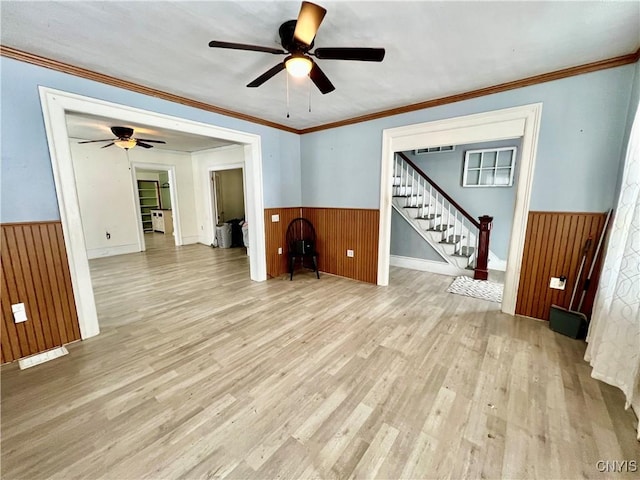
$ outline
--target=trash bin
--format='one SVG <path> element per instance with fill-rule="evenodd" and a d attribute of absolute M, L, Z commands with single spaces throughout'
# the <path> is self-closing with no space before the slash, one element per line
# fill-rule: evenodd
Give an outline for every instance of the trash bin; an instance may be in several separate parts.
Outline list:
<path fill-rule="evenodd" d="M 224 224 L 216 226 L 216 237 L 219 248 L 230 248 L 232 241 L 231 231 L 231 227 L 228 223 L 224 223 Z"/>
<path fill-rule="evenodd" d="M 243 243 L 244 245 L 247 249 L 247 255 L 249 255 L 249 231 L 248 222 L 245 221 L 242 225 L 242 229 Z"/>

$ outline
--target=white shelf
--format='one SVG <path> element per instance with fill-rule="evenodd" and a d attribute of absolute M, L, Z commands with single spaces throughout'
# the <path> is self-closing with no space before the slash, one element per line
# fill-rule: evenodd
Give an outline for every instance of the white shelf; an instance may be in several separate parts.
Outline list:
<path fill-rule="evenodd" d="M 153 224 L 151 211 L 159 208 L 160 201 L 159 194 L 159 182 L 152 180 L 138 180 L 138 191 L 143 232 L 153 232 Z M 147 203 L 151 201 L 154 203 Z"/>

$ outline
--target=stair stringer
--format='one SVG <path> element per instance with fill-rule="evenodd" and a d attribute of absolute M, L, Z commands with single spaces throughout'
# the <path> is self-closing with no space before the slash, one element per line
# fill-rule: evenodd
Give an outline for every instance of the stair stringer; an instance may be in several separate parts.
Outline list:
<path fill-rule="evenodd" d="M 392 202 L 393 209 L 398 212 L 401 216 L 421 237 L 425 242 L 429 244 L 442 259 L 447 266 L 445 269 L 439 267 L 435 273 L 447 273 L 456 276 L 462 275 L 467 276 L 473 275 L 473 271 L 462 267 L 456 262 L 457 258 L 452 258 L 445 249 L 443 244 L 439 243 L 440 234 L 436 232 L 429 232 L 422 229 L 417 220 L 411 217 L 405 209 L 398 206 Z M 461 257 L 460 260 L 465 261 L 466 259 Z M 439 262 L 431 262 L 434 263 L 441 263 Z"/>
<path fill-rule="evenodd" d="M 410 197 L 402 197 L 394 196 L 392 204 L 398 212 L 402 211 L 406 213 L 405 217 L 423 237 L 422 232 L 426 233 L 431 239 L 430 245 L 437 244 L 440 248 L 436 248 L 439 254 L 441 252 L 448 257 L 453 255 L 455 248 L 444 247 L 440 242 L 442 236 L 441 232 L 431 232 L 427 230 L 438 222 L 435 220 L 424 220 L 419 218 L 415 218 L 408 210 L 416 207 L 405 207 L 409 199 L 415 196 L 417 205 L 422 204 L 422 197 L 425 196 L 424 203 L 428 208 L 430 204 L 429 212 L 441 215 L 446 215 L 443 204 L 425 191 L 419 192 L 421 189 L 417 188 L 418 193 L 412 195 L 414 191 L 413 186 L 409 185 L 401 187 L 394 183 L 394 195 L 410 194 Z M 470 230 L 462 223 L 460 219 L 455 217 L 447 219 L 450 224 L 455 224 L 455 228 L 451 228 L 450 231 L 462 232 L 463 237 L 469 237 L 469 245 L 475 247 L 477 238 L 474 232 Z M 506 261 L 500 259 L 493 251 L 489 250 L 488 257 L 489 268 L 502 271 L 506 271 Z M 458 268 L 473 269 L 476 253 L 475 250 L 467 259 L 464 266 L 460 263 L 457 263 Z M 464 259 L 466 257 L 455 257 L 455 261 Z M 461 247 L 465 242 L 461 242 Z"/>

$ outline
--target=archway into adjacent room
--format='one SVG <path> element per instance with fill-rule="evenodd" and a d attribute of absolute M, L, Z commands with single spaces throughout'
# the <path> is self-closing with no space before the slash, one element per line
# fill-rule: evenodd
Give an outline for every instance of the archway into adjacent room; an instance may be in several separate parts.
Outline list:
<path fill-rule="evenodd" d="M 247 185 L 247 203 L 246 208 L 248 221 L 253 226 L 250 238 L 250 276 L 253 281 L 266 281 L 266 267 L 263 204 L 262 161 L 259 135 L 251 134 L 113 103 L 43 87 L 40 87 L 40 96 L 64 235 L 81 335 L 83 339 L 99 334 L 99 326 L 82 225 L 65 116 L 69 112 L 84 113 L 188 133 L 226 140 L 240 146 Z"/>
<path fill-rule="evenodd" d="M 502 311 L 513 315 L 515 310 L 527 223 L 542 108 L 542 103 L 529 105 L 389 129 L 383 131 L 380 194 L 380 212 L 378 266 L 378 285 L 387 285 L 389 280 L 390 242 L 391 235 L 392 179 L 395 153 L 420 148 L 498 140 L 522 137 L 522 146 L 513 224 L 510 238 L 502 306 Z"/>

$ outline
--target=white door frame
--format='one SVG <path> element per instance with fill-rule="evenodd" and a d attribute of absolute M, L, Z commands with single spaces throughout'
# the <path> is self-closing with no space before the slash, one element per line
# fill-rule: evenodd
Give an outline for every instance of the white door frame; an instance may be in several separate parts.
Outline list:
<path fill-rule="evenodd" d="M 211 227 L 215 236 L 215 228 L 217 223 L 218 213 L 218 205 L 214 193 L 215 183 L 211 181 L 213 173 L 226 170 L 242 169 L 243 175 L 243 197 L 245 204 L 245 216 L 246 214 L 247 197 L 246 184 L 245 171 L 242 163 L 235 162 L 237 163 L 222 163 L 218 165 L 208 167 L 207 172 L 209 179 L 209 187 L 206 192 L 208 206 L 210 204 L 211 214 L 211 219 L 212 223 Z"/>
<path fill-rule="evenodd" d="M 542 110 L 542 103 L 528 105 L 389 129 L 383 130 L 380 193 L 380 210 L 378 268 L 378 285 L 388 285 L 390 252 L 392 187 L 394 156 L 396 152 L 436 146 L 473 143 L 522 137 L 520 168 L 516 194 L 514 216 L 509 246 L 502 305 L 503 312 L 513 315 L 515 311 L 524 246 Z"/>
<path fill-rule="evenodd" d="M 65 116 L 67 112 L 85 113 L 167 129 L 227 140 L 244 146 L 244 166 L 248 180 L 247 187 L 247 218 L 253 228 L 250 238 L 250 274 L 253 281 L 266 281 L 266 268 L 261 137 L 257 135 L 140 109 L 40 86 L 39 90 L 56 191 L 79 323 L 81 338 L 88 338 L 99 334 L 99 326 L 84 238 Z"/>
<path fill-rule="evenodd" d="M 156 170 L 168 172 L 169 189 L 172 211 L 173 233 L 176 247 L 183 245 L 182 231 L 180 225 L 180 212 L 175 180 L 176 176 L 175 165 L 130 161 L 131 172 L 134 204 L 138 221 L 138 227 L 137 231 L 138 237 L 138 245 L 139 251 L 146 251 L 146 243 L 144 239 L 144 231 L 142 223 L 141 208 L 137 185 L 137 169 L 146 170 Z"/>

